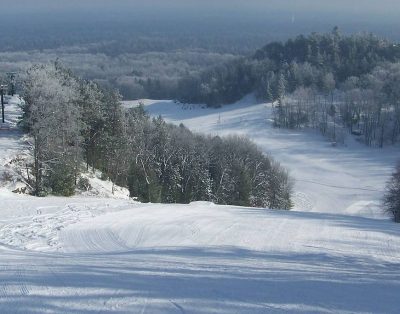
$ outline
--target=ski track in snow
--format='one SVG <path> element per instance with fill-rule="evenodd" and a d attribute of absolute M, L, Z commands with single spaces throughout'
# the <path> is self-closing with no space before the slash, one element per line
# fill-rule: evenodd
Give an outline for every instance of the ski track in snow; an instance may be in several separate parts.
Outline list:
<path fill-rule="evenodd" d="M 213 125 L 209 132 L 224 133 L 230 122 L 233 130 L 238 130 L 237 121 L 245 134 L 252 127 L 267 135 L 265 141 L 255 132 L 254 139 L 266 147 L 286 165 L 297 162 L 291 170 L 295 177 L 305 175 L 304 180 L 313 182 L 297 182 L 295 197 L 296 211 L 286 212 L 228 206 L 218 206 L 205 202 L 196 202 L 189 205 L 140 204 L 124 198 L 120 199 L 80 196 L 69 198 L 56 197 L 36 198 L 12 193 L 0 186 L 0 313 L 88 313 L 200 313 L 398 313 L 400 306 L 398 294 L 400 287 L 400 227 L 386 219 L 375 219 L 380 186 L 389 172 L 390 163 L 394 158 L 394 150 L 376 151 L 357 146 L 332 148 L 319 136 L 285 131 L 281 137 L 276 130 L 260 127 L 265 105 L 250 106 L 239 104 L 217 110 L 205 109 L 177 110 L 174 104 L 147 102 L 147 106 L 154 114 L 163 110 L 170 114 L 167 118 L 202 131 Z M 0 168 L 22 147 L 18 136 L 5 136 L 0 132 Z M 289 149 L 299 149 L 306 142 L 311 151 L 302 159 L 300 151 L 288 154 Z M 288 140 L 293 137 L 300 140 L 300 147 Z M 316 171 L 308 168 L 315 162 Z M 361 152 L 372 152 L 363 158 Z M 364 173 L 366 166 L 372 173 Z"/>

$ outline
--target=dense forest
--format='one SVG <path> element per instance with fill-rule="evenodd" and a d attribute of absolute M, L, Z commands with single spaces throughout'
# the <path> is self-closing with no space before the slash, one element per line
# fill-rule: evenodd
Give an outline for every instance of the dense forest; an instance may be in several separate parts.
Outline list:
<path fill-rule="evenodd" d="M 28 166 L 32 193 L 39 196 L 48 194 L 63 195 L 73 195 L 78 187 L 88 188 L 89 183 L 79 175 L 84 171 L 97 169 L 102 171 L 104 179 L 128 188 L 132 197 L 144 202 L 187 203 L 198 200 L 212 201 L 218 204 L 227 204 L 285 209 L 291 209 L 291 198 L 292 182 L 286 170 L 270 157 L 265 155 L 249 139 L 235 136 L 226 138 L 205 136 L 193 133 L 184 126 L 174 126 L 166 123 L 161 117 L 152 119 L 146 113 L 143 106 L 131 109 L 123 109 L 119 93 L 112 90 L 103 90 L 95 83 L 77 78 L 58 63 L 48 65 L 38 65 L 29 69 L 24 84 L 24 96 L 23 117 L 20 124 L 32 137 L 32 163 Z"/>
<path fill-rule="evenodd" d="M 44 64 L 58 60 L 71 70 L 76 75 L 95 82 L 106 89 L 118 89 L 124 99 L 141 99 L 145 98 L 158 99 L 172 99 L 177 97 L 177 89 L 179 80 L 188 75 L 194 75 L 210 68 L 237 58 L 237 54 L 213 52 L 201 49 L 182 48 L 177 50 L 151 51 L 153 45 L 157 44 L 157 39 L 145 39 L 142 48 L 151 50 L 141 53 L 119 51 L 114 42 L 75 46 L 76 47 L 53 49 L 44 51 L 0 52 L 0 79 L 3 74 L 13 71 L 18 73 L 18 85 L 21 89 L 26 71 L 34 64 Z M 109 55 L 102 50 L 114 47 L 114 51 L 118 55 Z M 134 47 L 141 39 L 128 43 Z"/>
<path fill-rule="evenodd" d="M 347 131 L 359 136 L 368 145 L 381 147 L 386 143 L 394 144 L 399 141 L 400 129 L 400 46 L 372 35 L 364 35 L 342 36 L 336 26 L 331 33 L 297 37 L 284 42 L 272 42 L 249 57 L 245 57 L 228 62 L 195 76 L 190 76 L 182 80 L 179 85 L 179 101 L 193 103 L 205 103 L 211 106 L 218 106 L 236 101 L 250 93 L 255 93 L 260 99 L 273 102 L 275 107 L 274 116 L 275 126 L 287 128 L 314 127 L 330 137 L 334 141 L 340 141 L 341 132 Z"/>

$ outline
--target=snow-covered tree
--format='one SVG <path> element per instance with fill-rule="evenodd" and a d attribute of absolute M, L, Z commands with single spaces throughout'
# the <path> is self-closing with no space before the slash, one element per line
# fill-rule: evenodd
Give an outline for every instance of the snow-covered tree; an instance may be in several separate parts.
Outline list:
<path fill-rule="evenodd" d="M 82 136 L 83 124 L 81 118 L 81 113 L 77 105 L 78 89 L 78 84 L 68 71 L 57 64 L 35 66 L 28 70 L 25 84 L 24 95 L 26 103 L 24 110 L 24 124 L 31 134 L 33 141 L 33 157 L 34 193 L 42 196 L 49 188 L 54 194 L 73 195 L 81 160 Z"/>

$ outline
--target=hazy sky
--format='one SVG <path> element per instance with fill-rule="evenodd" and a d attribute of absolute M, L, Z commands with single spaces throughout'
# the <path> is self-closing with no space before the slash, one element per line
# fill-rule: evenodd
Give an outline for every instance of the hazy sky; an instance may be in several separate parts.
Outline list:
<path fill-rule="evenodd" d="M 71 12 L 97 15 L 101 18 L 105 18 L 109 15 L 121 14 L 121 16 L 133 14 L 174 16 L 186 17 L 191 16 L 200 17 L 205 16 L 209 17 L 244 18 L 253 17 L 261 18 L 277 17 L 272 13 L 281 13 L 283 18 L 287 17 L 301 19 L 312 17 L 323 19 L 328 16 L 341 21 L 345 19 L 359 21 L 369 21 L 373 24 L 377 20 L 386 22 L 398 20 L 400 16 L 400 0 L 0 0 L 2 4 L 2 10 L 10 15 L 21 14 L 35 14 L 52 13 L 54 17 L 58 14 Z"/>
<path fill-rule="evenodd" d="M 56 41 L 61 33 L 69 32 L 72 36 L 74 32 L 80 34 L 86 32 L 89 41 L 93 39 L 92 34 L 97 30 L 96 35 L 105 34 L 104 39 L 122 31 L 142 29 L 165 35 L 165 30 L 172 29 L 174 34 L 195 31 L 189 35 L 202 33 L 206 36 L 211 36 L 216 33 L 220 34 L 246 32 L 252 36 L 265 33 L 270 38 L 280 39 L 302 33 L 330 31 L 336 24 L 344 33 L 371 32 L 396 40 L 400 40 L 400 0 L 0 0 L 2 17 L 0 21 L 0 28 L 17 36 L 41 36 L 45 33 Z"/>
<path fill-rule="evenodd" d="M 260 20 L 271 18 L 293 19 L 302 21 L 312 19 L 325 21 L 329 24 L 335 23 L 340 24 L 363 22 L 367 24 L 386 23 L 393 23 L 397 25 L 400 15 L 400 0 L 0 0 L 2 12 L 2 18 L 6 16 L 29 20 L 25 15 L 41 15 L 46 14 L 51 18 L 57 19 L 58 15 L 73 13 L 77 16 L 84 14 L 90 15 L 99 19 L 107 19 L 111 16 L 131 17 L 138 16 L 142 18 L 155 16 L 173 20 L 177 18 L 201 18 L 205 17 L 214 19 L 223 18 L 228 20 L 241 19 L 256 19 Z"/>
<path fill-rule="evenodd" d="M 104 8 L 123 9 L 129 7 L 133 8 L 160 9 L 164 9 L 181 7 L 181 9 L 192 9 L 211 10 L 216 8 L 230 10 L 234 9 L 247 10 L 281 10 L 306 11 L 334 11 L 339 12 L 350 11 L 355 13 L 384 14 L 400 13 L 400 0 L 288 0 L 1 0 L 3 10 L 7 8 L 12 11 L 17 10 L 30 10 L 34 11 L 43 10 L 51 10 L 80 9 L 89 7 L 96 8 Z"/>

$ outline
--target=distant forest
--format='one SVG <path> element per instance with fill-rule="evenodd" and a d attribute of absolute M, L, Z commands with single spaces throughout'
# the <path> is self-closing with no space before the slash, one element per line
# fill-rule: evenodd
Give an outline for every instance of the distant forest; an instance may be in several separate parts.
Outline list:
<path fill-rule="evenodd" d="M 142 12 L 129 8 L 126 12 L 114 12 L 111 7 L 108 11 L 63 13 L 54 15 L 48 14 L 32 14 L 13 17 L 6 14 L 0 20 L 2 35 L 0 43 L 0 76 L 7 72 L 18 71 L 21 83 L 26 70 L 34 64 L 43 64 L 59 60 L 76 75 L 94 81 L 104 87 L 118 89 L 125 99 L 139 99 L 143 98 L 162 99 L 176 99 L 179 80 L 189 75 L 194 75 L 215 66 L 249 54 L 264 43 L 276 39 L 290 37 L 291 31 L 275 18 L 262 23 L 264 31 L 259 31 L 260 21 L 246 22 L 253 20 L 248 16 L 244 22 L 231 18 L 208 17 L 207 13 L 189 12 L 187 16 L 170 10 L 168 15 L 153 10 Z"/>
<path fill-rule="evenodd" d="M 274 122 L 276 127 L 292 128 L 313 127 L 328 135 L 334 142 L 342 140 L 344 130 L 358 136 L 368 145 L 382 147 L 385 143 L 396 144 L 400 138 L 400 45 L 373 35 L 362 35 L 344 36 L 340 34 L 339 30 L 336 26 L 331 33 L 325 34 L 314 33 L 308 36 L 299 36 L 284 42 L 272 42 L 250 56 L 236 59 L 180 81 L 178 98 L 181 102 L 196 103 L 205 103 L 210 106 L 218 106 L 235 102 L 250 93 L 254 93 L 262 100 L 274 102 Z"/>
<path fill-rule="evenodd" d="M 125 99 L 173 99 L 182 97 L 182 79 L 188 77 L 196 77 L 219 65 L 229 63 L 241 57 L 250 58 L 257 49 L 268 43 L 290 39 L 300 33 L 308 34 L 315 30 L 322 32 L 329 31 L 333 25 L 345 25 L 345 34 L 371 31 L 392 39 L 400 39 L 396 27 L 399 23 L 396 15 L 372 18 L 365 21 L 347 11 L 339 15 L 327 11 L 324 5 L 320 5 L 318 14 L 311 10 L 294 9 L 292 1 L 260 1 L 260 5 L 254 6 L 249 3 L 243 6 L 225 6 L 217 1 L 158 1 L 157 11 L 150 1 L 125 1 L 125 5 L 121 6 L 108 1 L 96 2 L 96 10 L 84 1 L 27 1 L 27 8 L 18 5 L 18 1 L 4 0 L 9 5 L 4 5 L 0 26 L 2 33 L 0 43 L 0 76 L 11 71 L 19 71 L 19 81 L 22 82 L 24 73 L 34 64 L 44 64 L 58 60 L 80 77 L 94 81 L 104 87 L 118 89 Z M 367 16 L 375 15 L 369 11 Z"/>

